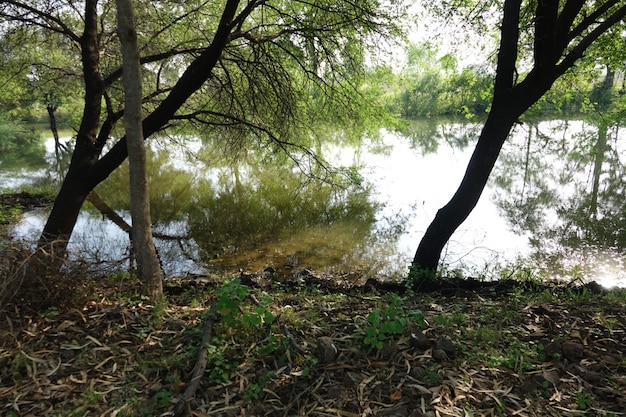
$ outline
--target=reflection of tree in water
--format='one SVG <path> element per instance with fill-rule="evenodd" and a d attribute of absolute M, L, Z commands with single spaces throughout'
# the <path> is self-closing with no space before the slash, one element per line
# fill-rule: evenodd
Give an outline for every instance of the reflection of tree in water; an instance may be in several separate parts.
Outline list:
<path fill-rule="evenodd" d="M 514 229 L 520 232 L 531 232 L 529 241 L 532 251 L 532 257 L 541 266 L 546 267 L 551 274 L 570 276 L 574 270 L 588 276 L 594 274 L 598 264 L 612 258 L 614 267 L 622 267 L 621 259 L 626 253 L 626 185 L 623 180 L 626 176 L 623 158 L 624 152 L 618 139 L 620 127 L 596 120 L 595 125 L 563 121 L 553 129 L 555 122 L 525 125 L 526 133 L 523 143 L 510 143 L 507 152 L 502 155 L 495 182 L 500 189 L 496 201 L 511 223 Z M 576 131 L 575 126 L 581 126 L 580 131 Z"/>
<path fill-rule="evenodd" d="M 9 170 L 29 168 L 34 169 L 45 168 L 47 164 L 45 158 L 46 152 L 44 144 L 40 136 L 39 132 L 27 128 L 20 124 L 6 121 L 0 119 L 0 164 L 4 170 Z"/>
<path fill-rule="evenodd" d="M 189 213 L 189 234 L 199 245 L 207 258 L 230 255 L 231 260 L 236 260 L 236 252 L 247 258 L 255 258 L 255 252 L 265 258 L 264 262 L 272 262 L 272 258 L 277 257 L 294 267 L 305 260 L 317 256 L 324 258 L 324 262 L 338 262 L 354 245 L 369 237 L 376 219 L 375 215 L 378 207 L 369 200 L 370 189 L 336 178 L 340 185 L 307 181 L 303 174 L 287 166 L 273 166 L 264 167 L 236 166 L 220 169 L 217 178 L 199 181 Z"/>
<path fill-rule="evenodd" d="M 451 119 L 447 120 L 442 118 L 429 118 L 406 121 L 399 129 L 400 133 L 410 139 L 412 148 L 421 150 L 422 155 L 436 154 L 440 145 L 446 144 L 455 149 L 464 149 L 471 143 L 477 139 L 480 132 L 480 125 L 468 123 L 465 119 Z"/>
<path fill-rule="evenodd" d="M 153 152 L 149 160 L 152 220 L 156 236 L 177 236 L 185 254 L 202 263 L 209 262 L 219 270 L 235 270 L 242 268 L 258 271 L 270 265 L 279 270 L 283 268 L 322 268 L 349 263 L 355 269 L 372 267 L 364 264 L 386 255 L 382 253 L 402 233 L 394 219 L 376 221 L 381 204 L 373 201 L 370 186 L 365 184 L 357 169 L 352 167 L 328 172 L 325 167 L 313 167 L 305 173 L 281 155 L 277 158 L 249 153 L 238 162 L 231 160 L 212 168 L 197 157 L 182 164 L 173 163 L 167 152 Z M 123 166 L 97 188 L 99 194 L 115 211 L 128 210 L 127 183 L 127 166 Z M 159 238 L 161 249 L 166 242 Z M 324 177 L 327 181 L 318 181 L 318 177 Z"/>

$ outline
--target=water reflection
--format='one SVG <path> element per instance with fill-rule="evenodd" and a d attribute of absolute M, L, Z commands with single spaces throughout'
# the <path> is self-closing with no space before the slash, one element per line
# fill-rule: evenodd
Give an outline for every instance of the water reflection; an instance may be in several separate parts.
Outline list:
<path fill-rule="evenodd" d="M 501 190 L 496 201 L 511 223 L 514 230 L 530 233 L 531 259 L 550 275 L 569 279 L 578 277 L 595 279 L 607 285 L 626 285 L 624 258 L 626 254 L 626 213 L 624 209 L 626 200 L 624 156 L 626 150 L 618 128 L 608 129 L 587 124 L 581 121 L 555 121 L 526 125 L 505 150 L 495 182 Z"/>
<path fill-rule="evenodd" d="M 295 268 L 313 268 L 319 271 L 334 269 L 366 279 L 372 275 L 401 270 L 405 266 L 383 257 L 383 262 L 372 258 L 391 251 L 404 228 L 376 216 L 384 204 L 372 198 L 372 189 L 353 166 L 331 171 L 320 165 L 320 174 L 305 173 L 283 158 L 272 160 L 262 154 L 256 160 L 254 154 L 215 167 L 195 154 L 168 152 L 157 146 L 150 151 L 149 172 L 153 228 L 161 260 L 167 275 L 206 271 L 217 273 L 233 272 L 241 268 L 257 270 L 272 266 L 280 273 L 286 273 Z M 99 263 L 109 256 L 112 260 L 127 259 L 130 254 L 128 238 L 126 232 L 99 218 L 105 211 L 87 203 L 69 245 L 75 252 Z M 128 166 L 124 165 L 95 190 L 100 200 L 121 217 L 116 223 L 130 223 L 128 193 Z M 17 234 L 34 240 L 46 214 L 28 216 L 16 230 Z M 196 138 L 189 139 L 186 148 L 201 148 Z M 324 176 L 324 181 L 314 180 Z M 375 270 L 371 264 L 379 264 Z"/>
<path fill-rule="evenodd" d="M 405 123 L 400 132 L 381 131 L 377 137 L 363 139 L 358 145 L 342 143 L 320 145 L 317 151 L 340 170 L 328 171 L 311 163 L 303 170 L 286 157 L 258 149 L 225 156 L 215 152 L 215 144 L 189 137 L 151 139 L 150 178 L 152 216 L 158 249 L 167 276 L 188 273 L 231 273 L 240 269 L 258 271 L 270 266 L 283 273 L 306 267 L 360 280 L 375 276 L 394 280 L 404 277 L 415 249 L 432 218 L 456 190 L 472 152 L 472 145 L 480 126 L 466 123 L 444 123 L 429 120 Z M 496 172 L 473 213 L 453 236 L 442 258 L 447 270 L 461 269 L 465 275 L 493 277 L 494 270 L 528 256 L 547 276 L 617 278 L 625 285 L 623 260 L 626 242 L 624 223 L 624 166 L 620 161 L 623 154 L 617 132 L 610 132 L 603 155 L 591 150 L 597 143 L 597 129 L 579 122 L 552 121 L 517 128 L 497 165 Z M 96 208 L 86 203 L 69 247 L 98 266 L 122 267 L 130 255 L 128 234 L 104 218 Z M 129 223 L 128 168 L 124 165 L 96 190 L 104 202 Z M 42 229 L 47 213 L 32 213 L 15 229 L 17 235 L 34 241 Z M 41 178 L 52 176 L 53 164 L 49 162 L 48 168 L 36 170 Z"/>

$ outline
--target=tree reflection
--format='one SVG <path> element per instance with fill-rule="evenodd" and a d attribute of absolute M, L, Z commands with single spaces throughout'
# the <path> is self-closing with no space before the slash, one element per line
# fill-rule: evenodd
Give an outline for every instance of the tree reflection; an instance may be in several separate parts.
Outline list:
<path fill-rule="evenodd" d="M 623 137 L 620 141 L 619 125 L 614 122 L 610 125 L 605 118 L 598 117 L 591 123 L 572 121 L 533 123 L 525 125 L 525 135 L 517 135 L 517 140 L 511 143 L 501 160 L 495 182 L 501 190 L 497 195 L 496 202 L 506 215 L 514 229 L 521 233 L 529 232 L 533 259 L 553 276 L 571 278 L 578 273 L 588 277 L 597 276 L 600 263 L 606 265 L 609 259 L 612 269 L 624 269 L 622 259 L 626 253 L 626 193 Z"/>
<path fill-rule="evenodd" d="M 469 123 L 464 119 L 427 118 L 429 119 L 408 120 L 398 128 L 399 132 L 404 136 L 410 139 L 412 148 L 421 150 L 422 155 L 436 154 L 440 145 L 446 144 L 455 149 L 463 150 L 478 137 L 480 130 L 480 125 Z"/>
<path fill-rule="evenodd" d="M 402 232 L 393 221 L 387 220 L 387 230 L 381 230 L 376 217 L 383 204 L 374 201 L 370 187 L 354 167 L 332 170 L 323 165 L 312 166 L 305 172 L 282 155 L 274 158 L 263 152 L 238 155 L 237 159 L 207 158 L 201 149 L 194 154 L 179 155 L 180 161 L 163 151 L 152 151 L 149 160 L 151 206 L 155 237 L 162 243 L 166 236 L 176 237 L 187 255 L 217 270 L 230 271 L 241 268 L 259 271 L 271 265 L 280 272 L 285 272 L 291 268 L 309 268 L 322 269 L 350 262 L 349 268 L 366 268 L 364 257 L 372 257 L 394 244 Z M 127 169 L 125 165 L 96 189 L 109 206 L 119 211 L 128 211 Z"/>
<path fill-rule="evenodd" d="M 36 169 L 45 168 L 47 165 L 45 157 L 46 151 L 43 141 L 38 132 L 26 128 L 21 125 L 4 121 L 0 118 L 0 164 L 3 170 L 28 169 Z"/>
<path fill-rule="evenodd" d="M 206 178 L 199 181 L 189 213 L 188 223 L 190 235 L 202 249 L 205 258 L 214 258 L 216 264 L 232 265 L 240 262 L 240 257 L 261 262 L 270 262 L 279 267 L 316 266 L 336 263 L 370 235 L 376 220 L 377 204 L 370 201 L 370 187 L 363 187 L 342 176 L 336 176 L 334 183 L 311 181 L 302 173 L 288 166 L 234 165 L 218 169 L 213 178 Z"/>

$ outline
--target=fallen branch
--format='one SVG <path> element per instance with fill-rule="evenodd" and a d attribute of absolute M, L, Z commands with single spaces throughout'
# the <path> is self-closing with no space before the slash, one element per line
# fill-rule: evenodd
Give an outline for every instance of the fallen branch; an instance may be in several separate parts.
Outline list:
<path fill-rule="evenodd" d="M 196 363 L 192 372 L 191 379 L 181 398 L 174 407 L 173 415 L 177 417 L 188 417 L 192 416 L 190 402 L 194 398 L 201 379 L 205 371 L 208 357 L 208 346 L 211 340 L 212 336 L 213 325 L 215 321 L 216 302 L 213 302 L 204 323 L 202 341 L 198 353 Z"/>

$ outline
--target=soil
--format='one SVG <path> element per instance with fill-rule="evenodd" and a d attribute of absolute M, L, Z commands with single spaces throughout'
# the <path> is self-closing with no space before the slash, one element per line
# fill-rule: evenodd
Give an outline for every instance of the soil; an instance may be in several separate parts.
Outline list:
<path fill-rule="evenodd" d="M 445 279 L 417 293 L 403 292 L 399 295 L 384 292 L 403 287 L 371 282 L 361 288 L 303 271 L 280 283 L 265 274 L 242 274 L 231 292 L 219 299 L 226 302 L 214 317 L 207 313 L 216 302 L 224 281 L 202 277 L 166 281 L 166 304 L 148 306 L 137 283 L 124 276 L 93 281 L 83 305 L 62 305 L 33 312 L 20 305 L 7 306 L 0 320 L 0 416 L 171 416 L 190 381 L 202 338 L 204 320 L 213 320 L 212 337 L 207 346 L 207 364 L 189 406 L 194 416 L 499 416 L 626 416 L 626 294 L 622 291 L 606 291 L 597 286 L 572 287 L 514 282 L 486 283 L 473 280 Z"/>

